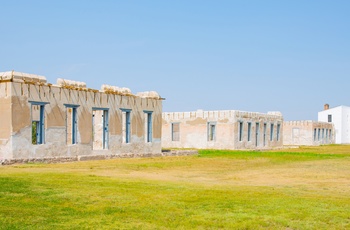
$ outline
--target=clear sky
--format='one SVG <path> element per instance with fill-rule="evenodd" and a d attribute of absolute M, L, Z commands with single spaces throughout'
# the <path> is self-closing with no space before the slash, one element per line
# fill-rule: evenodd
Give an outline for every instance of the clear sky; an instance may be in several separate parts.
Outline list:
<path fill-rule="evenodd" d="M 350 104 L 350 0 L 343 0 L 184 0 L 169 1 L 163 0 L 104 0 L 36 1 L 0 0 L 0 67 L 0 71 L 12 70 L 46 76 L 49 82 L 56 83 L 57 77 L 86 82 L 88 87 L 98 89 L 104 84 L 130 88 L 134 92 L 156 90 L 166 99 L 163 104 L 163 111 L 228 110 L 240 110 L 256 112 L 279 111 L 283 113 L 285 120 L 296 120 L 317 119 L 317 112 L 323 109 L 324 103 L 329 103 L 331 107 Z"/>

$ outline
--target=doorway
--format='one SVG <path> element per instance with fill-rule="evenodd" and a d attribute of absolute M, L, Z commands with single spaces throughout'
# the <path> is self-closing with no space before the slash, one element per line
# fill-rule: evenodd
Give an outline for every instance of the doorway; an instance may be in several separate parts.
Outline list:
<path fill-rule="evenodd" d="M 108 124 L 108 109 L 104 109 L 94 108 L 92 114 L 92 125 L 93 131 L 92 129 L 93 143 L 93 150 L 109 149 L 108 148 L 109 140 L 109 134 L 108 136 L 109 131 Z"/>

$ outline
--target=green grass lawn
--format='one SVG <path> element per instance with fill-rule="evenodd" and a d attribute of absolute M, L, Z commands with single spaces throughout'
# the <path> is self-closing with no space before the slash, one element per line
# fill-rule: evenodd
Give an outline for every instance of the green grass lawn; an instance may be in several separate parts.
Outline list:
<path fill-rule="evenodd" d="M 350 146 L 332 145 L 334 146 L 306 147 L 275 151 L 231 151 L 201 150 L 198 156 L 131 159 L 117 159 L 101 161 L 78 162 L 58 164 L 29 164 L 5 166 L 0 166 L 0 229 L 350 229 Z"/>

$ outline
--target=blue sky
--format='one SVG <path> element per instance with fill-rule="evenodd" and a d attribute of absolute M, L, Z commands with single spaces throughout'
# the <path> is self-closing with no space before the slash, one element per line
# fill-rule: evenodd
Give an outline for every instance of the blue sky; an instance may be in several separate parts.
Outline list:
<path fill-rule="evenodd" d="M 86 82 L 88 87 L 98 89 L 104 84 L 130 88 L 134 92 L 153 90 L 157 91 L 166 99 L 163 104 L 163 111 L 225 110 L 230 109 L 256 112 L 279 111 L 283 113 L 285 120 L 294 120 L 317 119 L 317 113 L 327 102 L 332 107 L 340 105 L 350 105 L 349 87 L 350 77 L 350 1 L 333 0 L 263 0 L 230 0 L 208 1 L 204 0 L 148 1 L 120 1 L 116 0 L 94 1 L 65 0 L 55 1 L 0 1 L 1 8 L 0 21 L 0 71 L 13 70 L 47 76 L 48 82 L 55 83 L 57 77 Z"/>

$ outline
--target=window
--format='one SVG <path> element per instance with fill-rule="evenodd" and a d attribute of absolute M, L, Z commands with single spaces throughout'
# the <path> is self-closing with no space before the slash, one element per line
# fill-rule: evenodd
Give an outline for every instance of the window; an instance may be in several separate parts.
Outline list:
<path fill-rule="evenodd" d="M 171 126 L 171 135 L 172 141 L 179 141 L 180 139 L 180 135 L 179 137 L 180 131 L 180 123 L 172 123 Z"/>
<path fill-rule="evenodd" d="M 314 136 L 313 134 L 314 140 L 315 142 L 317 138 L 317 129 L 315 127 L 314 132 Z"/>
<path fill-rule="evenodd" d="M 45 143 L 45 126 L 44 128 L 45 120 L 44 112 L 45 110 L 45 104 L 47 104 L 48 103 L 40 102 L 30 102 L 31 104 L 31 110 L 32 130 L 32 144 L 36 145 Z"/>
<path fill-rule="evenodd" d="M 79 107 L 79 105 L 71 105 L 65 104 L 66 108 L 66 143 L 69 144 L 76 144 L 77 142 L 77 107 Z"/>
<path fill-rule="evenodd" d="M 265 147 L 266 143 L 266 135 L 267 125 L 268 124 L 264 123 L 263 130 L 263 144 Z"/>
<path fill-rule="evenodd" d="M 322 140 L 324 140 L 324 133 L 325 131 L 323 127 L 322 132 Z"/>
<path fill-rule="evenodd" d="M 280 124 L 277 124 L 277 133 L 276 131 L 277 141 L 281 140 L 280 139 Z"/>
<path fill-rule="evenodd" d="M 144 111 L 145 113 L 145 132 L 146 142 L 152 142 L 152 135 L 153 137 L 152 132 L 152 111 Z"/>
<path fill-rule="evenodd" d="M 251 141 L 251 124 L 252 123 L 248 122 L 248 133 L 247 140 L 250 141 Z"/>
<path fill-rule="evenodd" d="M 273 137 L 274 133 L 273 134 L 274 128 L 274 124 L 271 124 L 270 129 L 270 141 L 273 141 Z"/>
<path fill-rule="evenodd" d="M 320 128 L 318 128 L 318 141 L 320 141 Z"/>
<path fill-rule="evenodd" d="M 326 131 L 325 138 L 328 143 L 328 129 L 324 130 Z"/>
<path fill-rule="evenodd" d="M 332 141 L 332 129 L 329 129 L 329 140 Z"/>
<path fill-rule="evenodd" d="M 243 122 L 239 122 L 239 141 L 242 141 L 243 135 Z"/>
<path fill-rule="evenodd" d="M 122 111 L 122 123 L 123 141 L 125 143 L 130 143 L 131 139 L 131 109 L 121 109 Z"/>
<path fill-rule="evenodd" d="M 330 113 L 328 116 L 328 122 L 332 122 L 332 115 Z"/>
<path fill-rule="evenodd" d="M 215 141 L 216 139 L 216 123 L 212 122 L 208 122 L 208 141 Z"/>
<path fill-rule="evenodd" d="M 260 125 L 257 121 L 256 125 L 255 136 L 255 140 L 256 146 L 259 146 L 259 133 Z"/>
<path fill-rule="evenodd" d="M 41 134 L 42 134 L 40 127 L 40 122 L 35 120 L 32 120 L 32 143 L 33 145 L 40 144 L 41 144 L 41 140 L 42 138 Z"/>
<path fill-rule="evenodd" d="M 92 125 L 93 131 L 92 129 L 93 135 L 93 149 L 95 150 L 108 149 L 109 139 L 109 128 L 108 109 L 100 108 L 93 108 L 92 113 Z"/>

